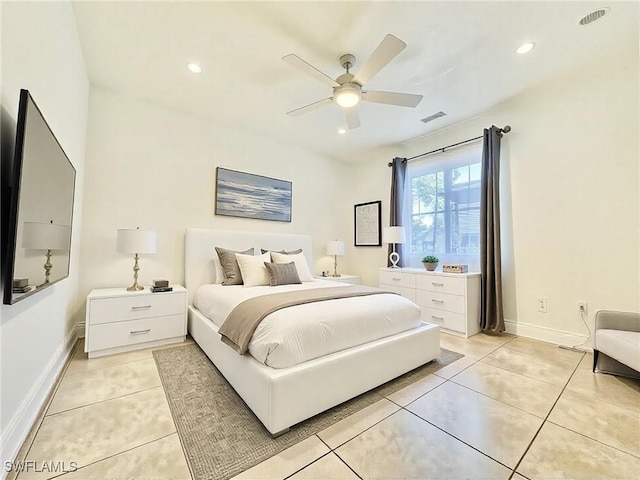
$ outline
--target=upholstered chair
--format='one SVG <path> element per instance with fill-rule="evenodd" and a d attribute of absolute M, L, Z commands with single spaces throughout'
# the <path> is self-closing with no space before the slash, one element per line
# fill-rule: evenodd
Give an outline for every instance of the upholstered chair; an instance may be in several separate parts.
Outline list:
<path fill-rule="evenodd" d="M 604 372 L 640 378 L 640 313 L 601 310 L 596 313 L 595 322 L 594 349 L 593 371 L 598 370 Z"/>

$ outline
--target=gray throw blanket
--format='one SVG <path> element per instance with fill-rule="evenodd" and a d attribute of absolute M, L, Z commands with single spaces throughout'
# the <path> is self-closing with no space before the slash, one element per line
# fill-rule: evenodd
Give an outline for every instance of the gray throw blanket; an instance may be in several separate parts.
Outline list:
<path fill-rule="evenodd" d="M 222 336 L 221 340 L 242 355 L 247 352 L 249 343 L 254 332 L 261 321 L 268 315 L 278 310 L 288 307 L 322 301 L 352 297 L 394 293 L 370 287 L 351 285 L 353 286 L 339 286 L 277 293 L 255 297 L 244 301 L 236 306 L 230 313 L 220 328 L 218 333 Z"/>

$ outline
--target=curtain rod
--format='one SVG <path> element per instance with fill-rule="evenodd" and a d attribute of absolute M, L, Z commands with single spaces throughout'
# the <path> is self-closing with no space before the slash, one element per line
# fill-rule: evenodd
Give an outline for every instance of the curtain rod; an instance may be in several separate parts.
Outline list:
<path fill-rule="evenodd" d="M 415 159 L 439 152 L 444 153 L 445 150 L 454 147 L 468 143 L 473 141 L 478 140 L 483 138 L 483 136 L 480 136 L 469 139 L 443 147 L 424 153 L 405 159 L 404 162 L 411 161 Z M 508 124 L 504 127 L 499 129 L 499 134 L 500 136 L 511 131 L 511 128 Z M 387 166 L 391 167 L 393 165 L 390 161 Z"/>

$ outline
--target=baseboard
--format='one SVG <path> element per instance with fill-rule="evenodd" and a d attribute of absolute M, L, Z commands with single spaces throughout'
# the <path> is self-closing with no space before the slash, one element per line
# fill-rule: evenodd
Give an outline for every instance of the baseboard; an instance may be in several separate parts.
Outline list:
<path fill-rule="evenodd" d="M 61 372 L 72 352 L 77 339 L 77 330 L 73 328 L 58 348 L 45 368 L 14 415 L 9 422 L 3 434 L 0 448 L 2 463 L 2 469 L 0 475 L 0 480 L 4 480 L 8 473 L 5 469 L 6 462 L 10 462 L 16 459 L 21 447 L 38 417 L 58 379 Z"/>
<path fill-rule="evenodd" d="M 588 336 L 549 328 L 530 324 L 505 320 L 505 324 L 506 332 L 520 336 L 534 339 L 558 345 L 573 346 L 580 345 L 581 348 L 592 352 L 592 346 L 591 342 L 586 343 Z"/>

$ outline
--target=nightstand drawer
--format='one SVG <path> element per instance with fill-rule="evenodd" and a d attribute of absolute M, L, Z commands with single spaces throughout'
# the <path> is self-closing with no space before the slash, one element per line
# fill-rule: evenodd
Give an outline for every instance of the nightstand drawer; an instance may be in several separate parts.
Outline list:
<path fill-rule="evenodd" d="M 439 275 L 418 275 L 416 279 L 416 288 L 420 290 L 424 290 L 457 295 L 465 295 L 465 278 L 454 278 L 449 276 Z"/>
<path fill-rule="evenodd" d="M 161 293 L 140 295 L 123 296 L 118 298 L 103 298 L 90 300 L 90 311 L 88 316 L 92 325 L 153 317 L 179 314 L 184 315 L 186 307 L 184 293 Z"/>
<path fill-rule="evenodd" d="M 458 332 L 465 332 L 466 328 L 466 320 L 464 315 L 425 307 L 421 307 L 422 316 L 422 320 L 426 322 L 439 325 L 446 329 Z"/>
<path fill-rule="evenodd" d="M 89 342 L 89 351 L 93 351 L 154 341 L 167 338 L 178 337 L 186 335 L 184 318 L 183 314 L 174 315 L 101 324 L 92 327 Z"/>
<path fill-rule="evenodd" d="M 416 290 L 416 302 L 419 306 L 456 313 L 463 314 L 465 313 L 465 298 L 460 295 L 454 295 L 443 293 L 421 290 Z"/>
<path fill-rule="evenodd" d="M 412 274 L 403 273 L 399 272 L 385 271 L 379 271 L 379 285 L 391 285 L 400 287 L 411 288 L 415 288 L 415 280 L 416 276 Z"/>

